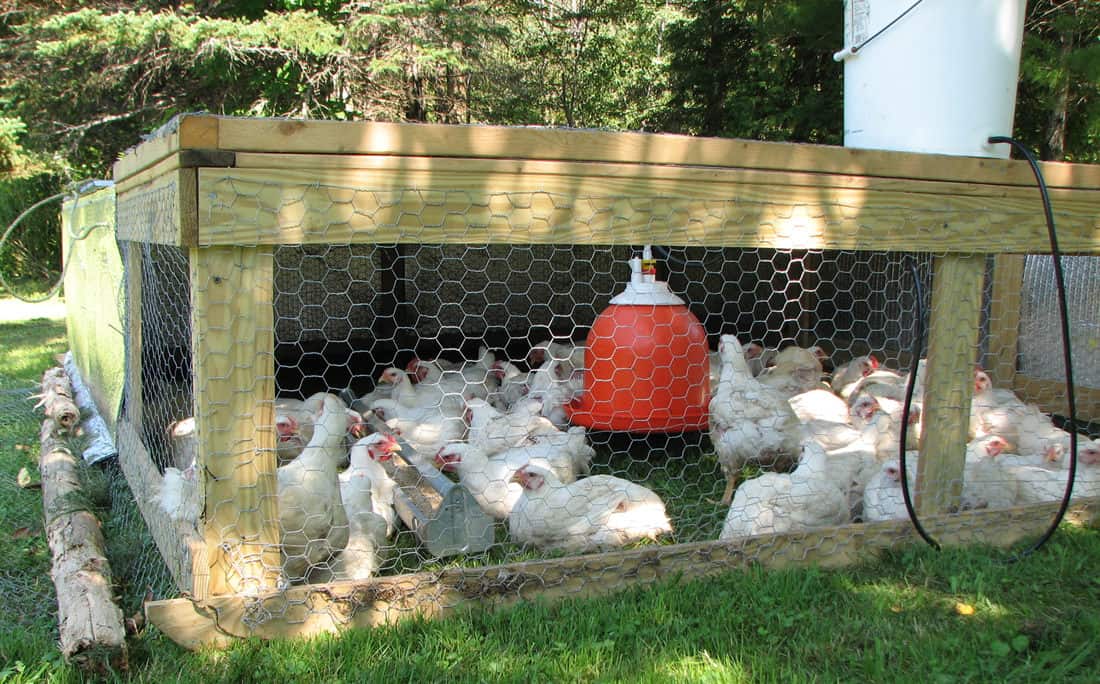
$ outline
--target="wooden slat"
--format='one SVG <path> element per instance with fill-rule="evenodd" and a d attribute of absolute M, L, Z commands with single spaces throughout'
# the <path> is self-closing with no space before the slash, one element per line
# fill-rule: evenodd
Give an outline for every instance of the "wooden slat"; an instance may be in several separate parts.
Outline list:
<path fill-rule="evenodd" d="M 119 443 L 119 461 L 134 498 L 160 554 L 180 590 L 191 593 L 196 583 L 196 569 L 203 576 L 207 571 L 200 565 L 196 566 L 196 561 L 205 557 L 205 540 L 185 524 L 173 525 L 167 518 L 158 503 L 159 487 L 162 477 L 142 443 L 139 434 L 129 420 L 121 420 L 118 425 Z"/>
<path fill-rule="evenodd" d="M 201 597 L 227 593 L 255 593 L 275 587 L 281 565 L 277 516 L 274 421 L 273 258 L 269 249 L 245 247 L 190 249 L 196 421 L 199 460 L 205 473 L 205 536 L 210 565 L 209 586 L 195 593 Z"/>
<path fill-rule="evenodd" d="M 965 447 L 967 443 L 978 335 L 981 318 L 982 287 L 985 273 L 985 260 L 974 255 L 950 254 L 934 258 L 932 298 L 922 423 L 923 428 L 917 482 L 917 510 L 922 516 L 942 513 L 957 509 L 961 494 Z"/>
<path fill-rule="evenodd" d="M 1018 350 L 1019 328 L 1023 278 L 1026 255 L 1004 255 L 995 257 L 990 310 L 990 343 L 989 352 L 990 362 L 987 370 L 995 384 L 1008 387 L 1012 386 L 1016 373 Z"/>
<path fill-rule="evenodd" d="M 690 580 L 753 566 L 773 568 L 816 566 L 841 567 L 872 559 L 881 551 L 921 543 L 909 519 L 731 540 L 644 547 L 632 550 L 476 568 L 462 568 L 323 585 L 302 586 L 261 597 L 220 597 L 202 602 L 180 599 L 146 603 L 147 618 L 175 642 L 189 649 L 245 637 L 278 638 L 297 637 L 397 622 L 414 616 L 443 617 L 472 604 L 488 608 L 508 606 L 524 600 L 548 601 L 609 594 L 632 586 L 647 585 L 673 578 Z M 931 516 L 922 520 L 923 527 L 945 547 L 978 543 L 1007 548 L 1047 530 L 1059 505 L 1053 502 L 1018 508 L 975 511 L 954 515 Z M 1100 510 L 1100 499 L 1083 499 L 1072 503 L 1066 520 L 1091 525 Z"/>
<path fill-rule="evenodd" d="M 1035 184 L 1029 167 L 1021 161 L 880 151 L 817 145 L 684 136 L 532 127 L 474 126 L 221 118 L 218 127 L 218 148 L 246 152 L 385 155 L 593 161 L 733 167 L 901 178 L 916 178 L 1029 186 Z M 1100 166 L 1046 163 L 1042 168 L 1049 187 L 1100 188 Z"/>
<path fill-rule="evenodd" d="M 706 183 L 773 185 L 789 185 L 817 188 L 843 188 L 943 195 L 979 196 L 998 201 L 1008 198 L 1021 199 L 1035 206 L 1039 198 L 1035 187 L 971 182 L 953 182 L 934 179 L 897 178 L 808 171 L 781 171 L 755 168 L 694 166 L 619 162 L 568 161 L 537 159 L 492 159 L 379 155 L 334 155 L 278 153 L 233 153 L 233 164 L 220 164 L 243 169 L 263 169 L 277 171 L 316 171 L 322 179 L 338 179 L 350 172 L 361 171 L 401 175 L 416 173 L 427 175 L 450 174 L 460 178 L 482 177 L 496 179 L 519 176 L 615 179 L 632 182 L 642 189 L 646 183 L 659 180 L 678 181 L 685 184 Z M 1100 191 L 1050 188 L 1049 192 L 1053 202 L 1074 201 L 1086 196 L 1100 202 Z M 473 187 L 486 188 L 484 183 Z"/>
<path fill-rule="evenodd" d="M 915 193 L 757 183 L 733 183 L 693 176 L 653 177 L 537 174 L 510 172 L 352 169 L 347 171 L 238 169 L 199 169 L 200 244 L 258 244 L 348 242 L 389 243 L 505 243 L 644 244 L 923 251 L 1042 252 L 1047 240 L 1042 216 L 1032 201 L 971 196 L 926 196 Z M 1060 239 L 1065 252 L 1100 252 L 1100 213 L 1092 203 L 1063 201 L 1059 206 Z"/>
<path fill-rule="evenodd" d="M 126 151 L 113 167 L 113 177 L 116 182 L 124 181 L 181 150 L 198 148 L 209 149 L 217 148 L 220 117 L 205 115 L 181 115 L 168 128 L 169 130 Z"/>

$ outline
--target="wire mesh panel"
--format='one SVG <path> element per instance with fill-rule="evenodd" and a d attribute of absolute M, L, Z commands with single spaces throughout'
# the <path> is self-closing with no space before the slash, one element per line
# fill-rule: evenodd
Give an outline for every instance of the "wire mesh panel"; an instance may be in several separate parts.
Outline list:
<path fill-rule="evenodd" d="M 155 538 L 185 541 L 170 568 L 201 602 L 182 611 L 210 616 L 218 634 L 303 633 L 348 624 L 373 624 L 412 612 L 439 614 L 471 600 L 495 604 L 526 597 L 578 594 L 679 573 L 693 576 L 748 562 L 849 562 L 867 550 L 913 541 L 902 485 L 908 483 L 912 508 L 951 543 L 1017 540 L 1056 508 L 1066 481 L 1070 442 L 1053 362 L 1051 373 L 1037 374 L 1025 351 L 1022 299 L 1031 296 L 1022 258 L 989 251 L 1005 231 L 1004 251 L 1036 250 L 1020 172 L 1006 167 L 965 169 L 937 160 L 727 141 L 707 145 L 664 137 L 469 128 L 354 126 L 358 142 L 327 126 L 275 121 L 258 127 L 294 153 L 285 155 L 238 120 L 196 118 L 179 127 L 179 145 L 220 148 L 164 164 L 159 147 L 123 159 L 134 178 L 120 196 L 120 227 L 133 241 L 127 256 L 131 359 L 125 422 L 159 483 L 152 499 L 194 532 L 153 530 Z M 1075 189 L 1066 191 L 1074 247 L 1084 250 L 1088 203 Z M 1091 495 L 1096 445 L 1081 434 L 1078 492 Z M 191 451 L 180 458 L 172 430 L 183 423 Z"/>
<path fill-rule="evenodd" d="M 617 219 L 605 206 L 643 206 L 644 220 L 675 233 L 681 201 L 664 205 L 617 198 L 568 206 L 573 228 L 589 232 L 584 244 L 527 244 L 533 226 L 553 221 L 562 203 L 520 193 L 480 196 L 457 191 L 438 201 L 413 191 L 352 191 L 315 185 L 302 189 L 232 187 L 261 214 L 278 216 L 288 234 L 304 226 L 330 226 L 342 212 L 392 211 L 378 218 L 401 239 L 383 244 L 316 243 L 193 249 L 189 283 L 183 254 L 171 248 L 148 250 L 143 286 L 143 363 L 195 378 L 206 487 L 206 500 L 195 512 L 234 592 L 282 588 L 283 602 L 262 601 L 242 621 L 313 620 L 312 600 L 291 587 L 339 580 L 400 576 L 408 595 L 429 594 L 443 572 L 563 558 L 586 553 L 736 539 L 762 556 L 773 552 L 749 543 L 760 535 L 823 530 L 812 552 L 844 554 L 853 537 L 836 526 L 905 518 L 899 445 L 904 430 L 913 503 L 926 515 L 1055 501 L 1065 480 L 1064 433 L 1042 412 L 985 373 L 993 337 L 1006 334 L 991 263 L 982 255 L 691 246 L 656 248 L 656 274 L 700 326 L 705 370 L 698 394 L 709 418 L 693 430 L 620 430 L 599 424 L 576 425 L 576 407 L 603 382 L 627 383 L 642 401 L 685 401 L 624 367 L 616 379 L 595 375 L 599 322 L 630 282 L 650 282 L 630 265 L 643 246 L 618 244 L 602 232 Z M 655 333 L 636 323 L 622 334 L 645 362 Z M 511 224 L 515 242 L 477 242 L 481 224 Z M 167 382 L 145 372 L 145 398 L 173 406 Z M 453 243 L 422 242 L 421 230 L 454 223 Z M 170 313 L 187 311 L 177 294 L 189 285 L 200 330 Z M 1025 414 L 1049 432 L 1033 440 L 1011 424 Z M 913 402 L 904 403 L 914 357 L 927 358 L 917 371 Z M 735 204 L 707 211 L 718 222 L 738 220 Z M 197 339 L 189 369 L 179 342 Z M 402 605 L 457 602 L 438 594 Z M 1020 477 L 1044 480 L 1021 494 Z M 628 303 L 652 313 L 658 304 Z"/>

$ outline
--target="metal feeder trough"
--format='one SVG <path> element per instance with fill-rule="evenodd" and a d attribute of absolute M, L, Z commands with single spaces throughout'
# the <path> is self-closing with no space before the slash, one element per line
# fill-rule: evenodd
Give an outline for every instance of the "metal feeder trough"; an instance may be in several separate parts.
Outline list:
<path fill-rule="evenodd" d="M 430 464 L 414 464 L 402 457 L 402 453 L 414 453 L 412 447 L 399 436 L 394 435 L 403 450 L 384 463 L 384 467 L 397 484 L 394 495 L 394 503 L 397 514 L 433 556 L 442 557 L 486 551 L 495 541 L 495 522 L 481 507 L 465 488 L 451 480 Z M 391 433 L 382 422 L 372 416 L 366 419 L 376 431 Z"/>

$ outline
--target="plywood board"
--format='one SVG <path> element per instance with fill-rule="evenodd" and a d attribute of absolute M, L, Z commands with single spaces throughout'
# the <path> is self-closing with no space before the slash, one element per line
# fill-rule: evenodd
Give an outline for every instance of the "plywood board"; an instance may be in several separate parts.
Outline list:
<path fill-rule="evenodd" d="M 123 322 L 125 302 L 121 285 L 125 281 L 122 260 L 115 238 L 115 192 L 111 187 L 64 202 L 62 210 L 62 253 L 65 260 L 65 296 L 67 316 L 67 337 L 76 364 L 99 413 L 112 431 L 116 428 L 123 395 L 126 360 Z"/>

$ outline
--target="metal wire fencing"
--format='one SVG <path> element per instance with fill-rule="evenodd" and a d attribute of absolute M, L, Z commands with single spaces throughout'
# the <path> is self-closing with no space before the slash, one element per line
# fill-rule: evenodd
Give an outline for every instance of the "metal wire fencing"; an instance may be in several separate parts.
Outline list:
<path fill-rule="evenodd" d="M 632 363 L 607 372 L 599 323 L 632 277 L 630 263 L 643 246 L 615 243 L 615 224 L 629 220 L 668 227 L 671 242 L 683 220 L 737 221 L 741 209 L 733 203 L 599 198 L 588 203 L 537 193 L 508 194 L 388 192 L 228 182 L 235 203 L 276 218 L 287 235 L 322 226 L 342 236 L 349 213 L 370 217 L 402 239 L 382 244 L 332 243 L 240 245 L 221 272 L 204 265 L 226 248 L 126 243 L 142 271 L 126 278 L 131 313 L 127 344 L 141 371 L 128 379 L 124 418 L 137 428 L 121 437 L 119 448 L 143 463 L 135 493 L 173 578 L 187 592 L 217 563 L 228 577 L 265 577 L 283 592 L 281 602 L 256 604 L 241 624 L 273 619 L 304 623 L 329 610 L 292 591 L 298 585 L 383 577 L 424 594 L 414 601 L 399 591 L 370 599 L 408 608 L 568 585 L 552 564 L 500 571 L 500 564 L 553 562 L 588 552 L 659 548 L 721 566 L 732 558 L 705 543 L 736 540 L 748 560 L 774 553 L 766 534 L 807 532 L 802 554 L 840 558 L 856 547 L 860 523 L 907 519 L 899 482 L 917 483 L 919 440 L 939 437 L 959 415 L 973 452 L 953 454 L 944 511 L 1012 509 L 1057 499 L 1066 484 L 1065 433 L 1050 419 L 1061 407 L 1056 383 L 1021 381 L 1014 293 L 998 280 L 998 260 L 972 255 L 956 263 L 977 278 L 933 309 L 934 289 L 952 281 L 935 270 L 948 254 L 721 247 L 691 244 L 656 250 L 657 274 L 697 323 L 697 347 L 657 364 L 648 339 L 665 333 L 638 320 L 613 327 L 614 335 L 637 342 Z M 636 396 L 615 409 L 644 422 L 655 404 L 700 407 L 705 419 L 686 430 L 621 430 L 577 419 L 577 408 L 615 374 Z M 967 362 L 931 380 L 926 402 L 919 369 L 909 431 L 909 472 L 898 463 L 902 407 L 911 363 L 925 354 L 918 322 L 967 349 Z M 559 220 L 564 211 L 586 244 L 526 244 L 531 235 Z M 228 423 L 195 423 L 199 395 L 218 407 L 233 406 Z M 456 595 L 438 587 L 442 576 L 455 569 L 485 572 Z M 479 242 L 487 225 L 508 224 L 517 242 Z M 453 225 L 452 244 L 423 242 L 424 228 Z M 608 574 L 637 573 L 636 559 L 607 555 Z M 987 518 L 966 518 L 968 540 L 988 540 Z M 253 400 L 250 406 L 219 389 L 228 377 Z M 208 462 L 195 461 L 197 440 L 206 439 Z M 1082 491 L 1091 492 L 1093 471 L 1083 468 Z M 1089 460 L 1097 447 L 1081 436 Z M 252 446 L 261 433 L 271 447 Z"/>

